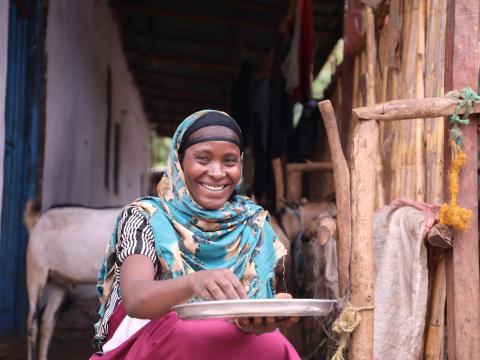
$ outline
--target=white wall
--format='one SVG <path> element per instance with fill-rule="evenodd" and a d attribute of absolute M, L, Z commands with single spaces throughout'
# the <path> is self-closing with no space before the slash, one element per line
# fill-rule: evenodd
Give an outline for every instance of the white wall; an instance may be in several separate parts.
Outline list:
<path fill-rule="evenodd" d="M 7 61 L 8 37 L 9 2 L 8 0 L 0 0 L 0 219 L 1 219 L 3 187 L 4 154 L 5 134 L 5 103 L 6 95 Z"/>
<path fill-rule="evenodd" d="M 139 93 L 134 85 L 121 48 L 119 33 L 107 0 L 56 0 L 49 3 L 46 44 L 47 48 L 47 71 L 46 132 L 43 183 L 43 209 L 59 203 L 75 203 L 93 206 L 122 205 L 143 194 L 141 176 L 148 169 L 148 126 L 143 110 Z M 121 139 L 119 194 L 114 195 L 112 180 L 108 190 L 104 185 L 106 121 L 107 113 L 106 86 L 108 64 L 112 72 L 112 123 L 119 122 L 122 128 Z M 113 125 L 111 141 L 113 155 Z"/>

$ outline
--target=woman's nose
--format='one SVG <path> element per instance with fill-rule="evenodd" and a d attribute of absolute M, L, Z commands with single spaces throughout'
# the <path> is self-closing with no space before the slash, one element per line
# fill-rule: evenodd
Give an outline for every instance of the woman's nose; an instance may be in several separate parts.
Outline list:
<path fill-rule="evenodd" d="M 209 170 L 209 175 L 213 177 L 220 178 L 226 175 L 225 174 L 222 164 L 218 162 L 212 162 L 210 167 Z"/>

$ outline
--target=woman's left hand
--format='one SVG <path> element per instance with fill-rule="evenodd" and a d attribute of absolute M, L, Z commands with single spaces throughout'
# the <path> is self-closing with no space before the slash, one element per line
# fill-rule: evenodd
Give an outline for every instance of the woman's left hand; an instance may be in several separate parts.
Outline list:
<path fill-rule="evenodd" d="M 236 325 L 240 328 L 243 332 L 252 333 L 256 335 L 260 335 L 267 332 L 271 332 L 279 328 L 286 329 L 290 327 L 298 321 L 299 317 L 257 317 L 253 318 L 239 318 L 235 320 Z M 276 295 L 276 298 L 281 299 L 290 299 L 293 297 L 287 293 L 280 293 Z"/>

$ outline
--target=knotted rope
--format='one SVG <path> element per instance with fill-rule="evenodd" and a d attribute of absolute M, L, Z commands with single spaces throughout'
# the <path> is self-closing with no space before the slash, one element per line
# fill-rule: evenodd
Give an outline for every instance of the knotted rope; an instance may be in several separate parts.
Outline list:
<path fill-rule="evenodd" d="M 335 321 L 332 327 L 332 329 L 335 333 L 339 334 L 340 338 L 338 342 L 338 347 L 336 351 L 331 360 L 346 360 L 343 353 L 349 342 L 350 335 L 356 328 L 359 324 L 361 320 L 360 312 L 367 310 L 372 310 L 376 307 L 372 306 L 368 307 L 354 307 L 349 303 L 345 308 L 340 315 Z"/>
<path fill-rule="evenodd" d="M 480 101 L 480 96 L 469 88 L 465 88 L 458 92 L 451 93 L 449 97 L 458 102 L 454 113 L 450 118 L 449 134 L 452 153 L 452 161 L 448 176 L 450 200 L 449 203 L 444 203 L 440 209 L 440 223 L 450 226 L 458 230 L 464 231 L 468 229 L 470 220 L 472 217 L 472 211 L 458 206 L 457 202 L 459 191 L 459 175 L 461 170 L 465 165 L 468 157 L 462 148 L 463 140 L 464 136 L 460 126 L 470 125 L 469 116 L 473 106 L 473 101 Z M 459 117 L 459 113 L 464 110 L 463 117 Z"/>

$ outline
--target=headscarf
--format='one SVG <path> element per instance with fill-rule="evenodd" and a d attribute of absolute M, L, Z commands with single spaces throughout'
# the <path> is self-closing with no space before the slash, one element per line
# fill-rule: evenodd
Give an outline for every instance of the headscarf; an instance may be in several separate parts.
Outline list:
<path fill-rule="evenodd" d="M 160 260 L 162 279 L 174 278 L 197 271 L 212 269 L 229 269 L 240 279 L 250 299 L 272 298 L 274 294 L 273 282 L 275 263 L 286 254 L 286 250 L 278 239 L 270 225 L 268 212 L 258 205 L 254 204 L 249 198 L 238 194 L 239 182 L 230 198 L 221 208 L 212 210 L 203 208 L 192 198 L 186 185 L 179 157 L 178 150 L 187 129 L 201 116 L 214 110 L 203 110 L 190 115 L 179 125 L 173 137 L 166 171 L 158 186 L 158 197 L 143 197 L 133 203 L 143 210 L 153 230 L 156 254 Z M 115 249 L 117 241 L 117 232 L 115 228 L 100 274 L 98 290 L 100 298 L 105 302 L 108 298 L 109 290 L 107 275 L 115 262 Z"/>

